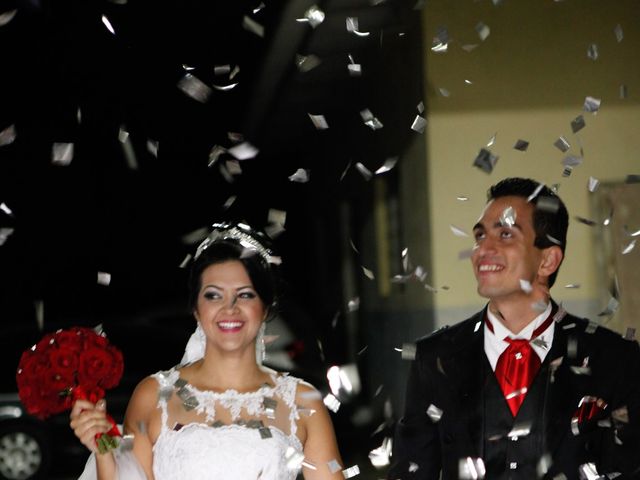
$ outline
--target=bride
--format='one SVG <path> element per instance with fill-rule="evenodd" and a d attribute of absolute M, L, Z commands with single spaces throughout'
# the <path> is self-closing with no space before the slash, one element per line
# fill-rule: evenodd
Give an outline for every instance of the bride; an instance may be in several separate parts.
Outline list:
<path fill-rule="evenodd" d="M 117 450 L 99 454 L 94 437 L 111 429 L 104 400 L 95 404 L 79 399 L 71 411 L 70 426 L 83 444 L 94 453 L 90 458 L 81 479 L 158 479 L 234 479 L 294 480 L 301 471 L 306 480 L 343 479 L 341 460 L 331 420 L 318 391 L 300 379 L 261 366 L 264 347 L 262 336 L 266 320 L 273 313 L 275 304 L 275 284 L 272 264 L 276 259 L 268 247 L 267 237 L 244 224 L 215 224 L 213 231 L 198 247 L 191 268 L 189 282 L 189 303 L 198 325 L 188 344 L 181 364 L 167 371 L 161 371 L 141 381 L 132 394 L 124 420 L 125 439 Z"/>

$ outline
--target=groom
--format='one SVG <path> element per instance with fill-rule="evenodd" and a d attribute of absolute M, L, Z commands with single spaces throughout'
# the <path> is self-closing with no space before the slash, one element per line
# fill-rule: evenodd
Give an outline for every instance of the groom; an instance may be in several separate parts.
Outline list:
<path fill-rule="evenodd" d="M 567 209 L 556 193 L 530 179 L 508 178 L 489 188 L 489 200 L 474 230 L 475 244 L 471 259 L 479 294 L 489 300 L 485 308 L 469 319 L 419 340 L 407 386 L 404 416 L 396 426 L 389 480 L 485 479 L 547 479 L 562 480 L 606 478 L 640 479 L 640 351 L 638 343 L 581 318 L 570 315 L 554 302 L 549 293 L 564 257 L 568 219 Z"/>

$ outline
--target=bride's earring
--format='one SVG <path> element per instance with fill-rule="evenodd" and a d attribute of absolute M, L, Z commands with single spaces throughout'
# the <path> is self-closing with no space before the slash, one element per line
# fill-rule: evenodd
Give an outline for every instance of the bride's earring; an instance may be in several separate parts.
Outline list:
<path fill-rule="evenodd" d="M 266 357 L 266 351 L 264 338 L 266 329 L 266 321 L 263 321 L 259 329 L 256 339 L 256 360 L 259 365 L 262 365 Z"/>

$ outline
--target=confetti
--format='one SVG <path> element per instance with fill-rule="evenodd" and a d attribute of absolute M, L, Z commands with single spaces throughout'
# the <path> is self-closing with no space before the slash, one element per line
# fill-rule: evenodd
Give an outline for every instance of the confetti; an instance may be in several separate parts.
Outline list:
<path fill-rule="evenodd" d="M 519 280 L 521 290 L 528 294 L 532 292 L 533 290 L 533 288 L 530 282 L 526 280 L 522 279 Z"/>
<path fill-rule="evenodd" d="M 570 289 L 576 289 L 580 288 L 581 285 L 579 284 L 569 284 L 565 285 L 565 288 Z"/>
<path fill-rule="evenodd" d="M 628 96 L 628 90 L 626 85 L 625 84 L 621 84 L 619 88 L 619 98 L 623 100 L 627 98 Z"/>
<path fill-rule="evenodd" d="M 583 217 L 577 216 L 574 217 L 574 218 L 581 223 L 582 223 L 589 226 L 593 226 L 597 225 L 597 222 L 594 221 Z"/>
<path fill-rule="evenodd" d="M 228 152 L 238 160 L 245 160 L 253 158 L 258 155 L 259 151 L 255 146 L 248 142 L 243 142 L 228 149 Z"/>
<path fill-rule="evenodd" d="M 467 457 L 459 460 L 458 477 L 461 480 L 479 480 L 484 479 L 486 472 L 485 466 L 483 460 L 480 458 Z"/>
<path fill-rule="evenodd" d="M 589 192 L 593 192 L 592 193 L 596 191 L 599 185 L 600 181 L 597 179 L 591 176 L 588 181 L 588 188 Z"/>
<path fill-rule="evenodd" d="M 410 461 L 408 471 L 411 473 L 415 473 L 419 468 L 418 464 Z"/>
<path fill-rule="evenodd" d="M 614 29 L 614 34 L 618 43 L 619 43 L 623 40 L 624 36 L 623 30 L 621 25 L 619 24 L 618 23 Z"/>
<path fill-rule="evenodd" d="M 335 413 L 339 410 L 341 403 L 335 396 L 329 393 L 323 398 L 323 402 L 327 408 Z"/>
<path fill-rule="evenodd" d="M 361 117 L 364 123 L 368 126 L 373 130 L 377 130 L 383 128 L 383 124 L 379 121 L 377 117 L 373 116 L 370 110 L 366 109 L 360 112 Z"/>
<path fill-rule="evenodd" d="M 415 359 L 416 353 L 416 347 L 415 343 L 404 343 L 401 350 L 401 356 L 402 360 L 409 360 L 411 361 Z"/>
<path fill-rule="evenodd" d="M 536 210 L 539 210 L 552 213 L 556 213 L 559 210 L 560 204 L 558 197 L 546 196 L 540 196 L 536 203 Z"/>
<path fill-rule="evenodd" d="M 519 423 L 515 425 L 512 429 L 506 436 L 513 441 L 515 441 L 522 437 L 529 436 L 531 429 L 531 423 L 527 422 Z"/>
<path fill-rule="evenodd" d="M 441 96 L 445 97 L 449 97 L 450 96 L 450 92 L 448 89 L 444 88 L 438 88 L 438 90 Z"/>
<path fill-rule="evenodd" d="M 7 203 L 2 202 L 0 205 L 0 210 L 5 212 L 7 215 L 12 216 L 13 216 L 13 212 L 12 211 L 6 204 Z"/>
<path fill-rule="evenodd" d="M 214 165 L 218 160 L 222 154 L 226 153 L 227 151 L 226 149 L 218 145 L 214 145 L 211 149 L 208 156 L 208 167 L 210 167 Z"/>
<path fill-rule="evenodd" d="M 382 442 L 380 446 L 370 451 L 368 456 L 372 465 L 376 468 L 380 469 L 389 465 L 390 461 L 389 457 L 391 456 L 392 448 L 392 437 L 385 437 Z"/>
<path fill-rule="evenodd" d="M 17 9 L 13 9 L 2 13 L 1 15 L 0 13 L 0 27 L 7 25 L 15 16 L 17 12 Z"/>
<path fill-rule="evenodd" d="M 444 411 L 433 404 L 430 404 L 426 412 L 432 422 L 435 423 L 439 422 L 442 417 Z"/>
<path fill-rule="evenodd" d="M 342 466 L 338 463 L 336 459 L 333 459 L 326 463 L 329 469 L 332 474 L 342 469 Z"/>
<path fill-rule="evenodd" d="M 481 22 L 479 22 L 475 27 L 475 29 L 481 41 L 485 41 L 486 39 L 490 34 L 490 29 L 488 26 Z"/>
<path fill-rule="evenodd" d="M 482 148 L 475 159 L 473 165 L 479 168 L 483 171 L 488 174 L 492 173 L 494 167 L 499 157 L 492 154 L 488 149 Z"/>
<path fill-rule="evenodd" d="M 235 160 L 228 160 L 225 162 L 226 170 L 232 175 L 240 175 L 242 174 L 242 170 L 239 161 Z"/>
<path fill-rule="evenodd" d="M 293 174 L 288 177 L 289 180 L 293 182 L 304 183 L 308 182 L 309 180 L 309 174 L 310 176 L 309 170 L 298 168 Z"/>
<path fill-rule="evenodd" d="M 586 480 L 601 480 L 603 477 L 600 476 L 594 463 L 587 463 L 580 466 L 578 470 L 580 474 L 580 478 Z"/>
<path fill-rule="evenodd" d="M 159 141 L 149 139 L 146 143 L 147 151 L 152 155 L 157 158 L 158 156 Z"/>
<path fill-rule="evenodd" d="M 613 315 L 617 310 L 619 306 L 619 302 L 616 298 L 612 297 L 611 297 L 608 302 L 607 306 L 604 309 L 604 310 L 599 313 L 598 312 L 598 316 L 606 316 Z"/>
<path fill-rule="evenodd" d="M 369 269 L 363 266 L 361 266 L 362 269 L 365 276 L 371 280 L 374 280 L 375 278 L 374 273 Z"/>
<path fill-rule="evenodd" d="M 11 125 L 6 128 L 0 132 L 0 147 L 8 145 L 14 142 L 16 136 L 16 132 L 15 125 Z"/>
<path fill-rule="evenodd" d="M 344 478 L 347 479 L 354 477 L 360 474 L 360 470 L 358 466 L 354 465 L 342 471 Z"/>
<path fill-rule="evenodd" d="M 292 470 L 296 470 L 301 467 L 304 460 L 304 454 L 293 447 L 288 447 L 285 453 L 285 459 L 287 468 Z"/>
<path fill-rule="evenodd" d="M 601 103 L 601 99 L 596 98 L 588 96 L 587 96 L 584 103 L 583 108 L 584 111 L 590 113 L 597 113 L 599 109 Z"/>
<path fill-rule="evenodd" d="M 518 139 L 513 148 L 520 151 L 524 151 L 523 152 L 527 150 L 529 145 L 529 142 L 524 140 Z"/>
<path fill-rule="evenodd" d="M 570 148 L 570 144 L 569 143 L 564 136 L 560 136 L 553 145 L 563 152 L 567 152 Z"/>
<path fill-rule="evenodd" d="M 188 96 L 201 103 L 207 102 L 213 90 L 198 78 L 194 76 L 190 73 L 186 73 L 177 83 L 177 87 Z"/>
<path fill-rule="evenodd" d="M 446 53 L 448 48 L 449 38 L 447 27 L 441 26 L 437 28 L 436 36 L 433 38 L 431 50 L 437 53 Z"/>
<path fill-rule="evenodd" d="M 109 31 L 110 33 L 115 35 L 115 31 L 111 23 L 108 18 L 104 15 L 102 15 L 102 22 Z"/>
<path fill-rule="evenodd" d="M 360 301 L 359 297 L 355 297 L 355 298 L 349 300 L 348 303 L 348 311 L 351 312 L 357 311 L 359 308 Z"/>
<path fill-rule="evenodd" d="M 360 173 L 363 177 L 367 181 L 371 179 L 373 175 L 370 170 L 365 167 L 361 162 L 357 162 L 355 166 L 356 168 Z"/>
<path fill-rule="evenodd" d="M 243 28 L 248 31 L 253 33 L 261 38 L 264 37 L 265 31 L 264 27 L 253 19 L 244 15 L 242 24 Z"/>
<path fill-rule="evenodd" d="M 449 227 L 454 235 L 460 237 L 469 237 L 469 235 L 462 229 L 454 225 L 450 225 Z"/>
<path fill-rule="evenodd" d="M 322 115 L 318 115 L 308 114 L 308 115 L 316 129 L 321 130 L 328 129 L 329 127 L 327 122 L 324 116 Z"/>
<path fill-rule="evenodd" d="M 14 229 L 9 227 L 3 227 L 1 228 L 0 229 L 0 246 L 4 245 L 8 239 L 10 235 L 14 232 Z"/>
<path fill-rule="evenodd" d="M 307 22 L 314 28 L 321 24 L 325 18 L 325 13 L 316 5 L 314 5 L 305 11 L 303 19 L 298 19 L 297 21 Z"/>
<path fill-rule="evenodd" d="M 636 239 L 634 239 L 627 245 L 623 248 L 622 253 L 624 255 L 625 255 L 631 252 L 634 248 L 636 244 Z"/>
<path fill-rule="evenodd" d="M 364 37 L 369 36 L 371 32 L 363 32 L 359 31 L 359 22 L 357 17 L 347 17 L 346 20 L 346 30 L 359 36 Z"/>
<path fill-rule="evenodd" d="M 417 114 L 411 126 L 411 129 L 419 133 L 423 133 L 426 127 L 427 122 L 425 118 Z"/>
<path fill-rule="evenodd" d="M 578 115 L 571 123 L 571 127 L 572 131 L 574 134 L 581 130 L 581 129 L 585 127 L 585 123 L 584 118 L 582 115 Z"/>
<path fill-rule="evenodd" d="M 496 141 L 497 136 L 497 132 L 495 133 L 494 133 L 492 137 L 491 137 L 486 145 L 486 147 L 490 147 L 494 145 Z"/>
<path fill-rule="evenodd" d="M 627 327 L 624 337 L 626 340 L 633 340 L 635 339 L 635 335 L 636 329 L 632 327 Z"/>
<path fill-rule="evenodd" d="M 467 52 L 469 53 L 479 46 L 476 44 L 466 44 L 461 47 L 461 48 Z"/>
<path fill-rule="evenodd" d="M 111 274 L 106 272 L 100 272 L 100 270 L 97 274 L 97 283 L 100 285 L 108 286 L 110 284 L 111 278 Z"/>
<path fill-rule="evenodd" d="M 455 198 L 459 201 L 460 201 L 464 202 L 469 200 L 469 197 L 467 196 L 462 196 L 460 195 Z"/>
<path fill-rule="evenodd" d="M 74 143 L 54 143 L 52 147 L 52 163 L 56 165 L 64 166 L 68 166 L 71 162 L 73 158 L 74 150 Z"/>
<path fill-rule="evenodd" d="M 587 55 L 591 60 L 595 61 L 598 59 L 599 55 L 598 48 L 597 44 L 590 44 L 588 47 L 587 51 Z"/>
<path fill-rule="evenodd" d="M 510 206 L 502 211 L 499 222 L 501 226 L 511 228 L 515 225 L 517 217 L 516 211 Z"/>
<path fill-rule="evenodd" d="M 375 171 L 376 175 L 388 172 L 389 171 L 394 168 L 398 160 L 398 157 L 390 157 L 385 160 L 384 164 Z"/>
<path fill-rule="evenodd" d="M 309 71 L 315 68 L 321 64 L 321 59 L 317 56 L 313 54 L 306 56 L 298 54 L 296 56 L 295 63 L 299 71 L 304 73 Z"/>

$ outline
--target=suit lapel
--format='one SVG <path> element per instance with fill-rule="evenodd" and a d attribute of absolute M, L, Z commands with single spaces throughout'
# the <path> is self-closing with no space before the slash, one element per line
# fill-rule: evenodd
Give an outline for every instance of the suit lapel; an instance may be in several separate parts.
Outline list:
<path fill-rule="evenodd" d="M 465 437 L 468 451 L 466 455 L 480 457 L 483 450 L 483 441 L 482 437 L 483 427 L 483 392 L 487 377 L 486 359 L 484 352 L 484 310 L 470 319 L 467 323 L 466 328 L 450 339 L 448 354 L 439 359 L 441 363 L 438 367 L 446 376 L 455 397 L 451 401 L 458 406 L 457 410 L 456 421 L 459 422 L 457 430 L 459 434 Z"/>

